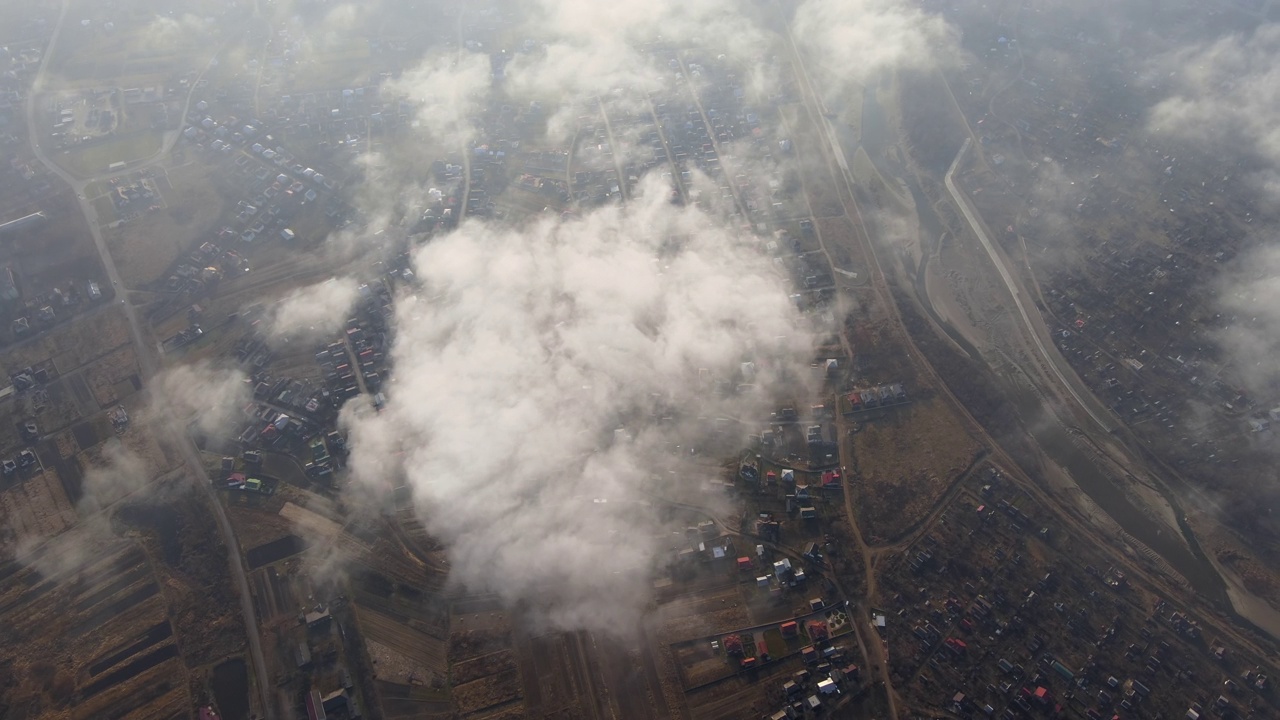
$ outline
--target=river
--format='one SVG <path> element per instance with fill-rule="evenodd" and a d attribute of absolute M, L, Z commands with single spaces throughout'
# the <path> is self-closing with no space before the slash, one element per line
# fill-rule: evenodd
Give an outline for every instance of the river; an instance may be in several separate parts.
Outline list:
<path fill-rule="evenodd" d="M 932 247 L 945 233 L 944 227 L 913 175 L 905 170 L 891 152 L 898 141 L 879 102 L 876 84 L 872 82 L 864 91 L 861 122 L 862 136 L 842 143 L 844 148 L 856 148 L 860 143 L 883 177 L 902 181 L 914 198 L 921 231 L 930 242 L 924 243 L 919 264 L 914 270 L 913 289 L 922 306 L 938 326 L 967 353 L 994 373 L 1006 396 L 1017 408 L 1023 426 L 1047 459 L 1067 473 L 1081 490 L 1129 535 L 1149 548 L 1186 579 L 1194 590 L 1226 611 L 1232 609 L 1223 579 L 1201 551 L 1189 529 L 1184 526 L 1175 531 L 1135 504 L 1115 482 L 1093 454 L 1081 446 L 1029 382 L 1020 382 L 1008 373 L 1000 373 L 960 331 L 942 318 L 930 302 L 924 274 Z M 929 169 L 941 183 L 947 167 Z M 848 128 L 836 128 L 845 135 L 852 135 Z"/>

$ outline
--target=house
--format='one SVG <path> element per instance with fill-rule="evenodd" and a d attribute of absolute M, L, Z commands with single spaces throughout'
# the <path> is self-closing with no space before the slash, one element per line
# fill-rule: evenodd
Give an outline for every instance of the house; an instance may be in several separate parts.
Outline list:
<path fill-rule="evenodd" d="M 810 621 L 806 627 L 810 639 L 816 642 L 829 639 L 829 630 L 827 624 L 822 621 Z"/>
<path fill-rule="evenodd" d="M 811 506 L 800 507 L 800 517 L 804 520 L 812 520 L 817 519 L 818 516 L 816 508 Z"/>
<path fill-rule="evenodd" d="M 308 643 L 305 640 L 298 643 L 295 649 L 295 660 L 296 664 L 299 669 L 304 669 L 308 667 L 312 664 L 312 654 Z"/>
<path fill-rule="evenodd" d="M 327 716 L 324 709 L 320 694 L 318 690 L 312 689 L 307 695 L 305 699 L 305 703 L 308 720 L 326 720 Z"/>
<path fill-rule="evenodd" d="M 826 694 L 826 695 L 839 693 L 839 689 L 835 682 L 832 679 L 828 678 L 817 683 L 817 690 L 822 694 Z"/>
<path fill-rule="evenodd" d="M 798 636 L 799 630 L 798 622 L 794 621 L 789 621 L 781 624 L 779 628 L 781 634 L 783 638 L 793 638 Z"/>
<path fill-rule="evenodd" d="M 753 565 L 750 557 L 744 557 L 746 556 L 737 558 L 737 568 L 741 571 L 749 571 L 752 569 Z"/>
<path fill-rule="evenodd" d="M 773 563 L 775 577 L 780 581 L 785 581 L 792 571 L 792 566 L 789 558 L 784 558 Z"/>
<path fill-rule="evenodd" d="M 822 704 L 817 695 L 811 695 L 805 701 L 806 705 L 810 711 L 815 712 L 820 711 Z"/>
<path fill-rule="evenodd" d="M 316 605 L 302 615 L 303 622 L 312 630 L 326 629 L 331 621 L 332 617 L 328 609 L 321 605 Z"/>

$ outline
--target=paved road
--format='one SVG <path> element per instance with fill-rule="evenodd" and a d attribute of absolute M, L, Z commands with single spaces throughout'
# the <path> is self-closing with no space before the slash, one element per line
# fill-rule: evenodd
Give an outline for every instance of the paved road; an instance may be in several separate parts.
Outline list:
<path fill-rule="evenodd" d="M 1012 298 L 1031 339 L 1048 366 L 1079 406 L 1106 432 L 1111 432 L 1113 427 L 1111 422 L 1093 409 L 1092 404 L 1083 397 L 1055 361 L 1054 355 L 1046 346 L 1023 302 L 1023 295 L 1016 281 L 982 225 L 968 197 L 958 189 L 954 181 L 954 174 L 972 144 L 971 138 L 966 138 L 960 150 L 945 176 L 945 185 L 954 202 L 958 206 L 974 234 L 979 240 L 997 269 Z"/>
<path fill-rule="evenodd" d="M 215 495 L 197 449 L 189 436 L 182 429 L 186 424 L 172 416 L 170 407 L 161 407 L 164 416 L 155 423 L 182 452 L 196 485 L 205 493 L 208 504 L 213 508 L 228 556 L 228 562 L 238 593 L 263 713 L 267 720 L 275 720 L 275 706 L 270 691 L 273 687 L 263 654 L 246 573 L 237 540 L 223 506 Z M 48 63 L 54 52 L 68 12 L 69 0 L 64 0 L 56 25 L 27 99 L 26 116 L 30 144 L 35 157 L 50 171 L 67 183 L 76 194 L 106 274 L 119 296 L 126 292 L 101 230 L 95 209 L 84 193 L 85 185 L 99 178 L 77 178 L 49 159 L 39 143 L 36 121 L 36 100 L 42 88 Z M 126 317 L 144 383 L 150 381 L 160 369 L 158 344 L 145 332 L 134 307 L 121 296 L 120 305 Z M 181 134 L 197 80 L 188 93 L 179 127 L 167 137 L 160 153 L 131 168 L 137 170 L 164 160 Z"/>

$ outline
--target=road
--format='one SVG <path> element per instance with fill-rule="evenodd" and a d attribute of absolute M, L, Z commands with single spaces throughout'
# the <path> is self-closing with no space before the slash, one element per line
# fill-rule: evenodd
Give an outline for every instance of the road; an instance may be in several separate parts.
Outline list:
<path fill-rule="evenodd" d="M 266 720 L 275 720 L 275 705 L 271 693 L 272 684 L 263 654 L 246 572 L 238 542 L 222 504 L 216 496 L 194 443 L 184 430 L 186 424 L 172 415 L 171 407 L 163 406 L 159 408 L 161 415 L 154 423 L 179 448 L 196 484 L 206 496 L 207 504 L 212 507 L 227 551 L 229 568 L 239 596 L 242 616 L 255 673 L 261 708 Z M 69 10 L 69 0 L 63 0 L 56 24 L 27 98 L 26 117 L 29 141 L 34 155 L 46 168 L 67 183 L 76 194 L 107 277 L 119 296 L 126 291 L 102 233 L 93 205 L 85 196 L 84 187 L 98 178 L 78 179 L 50 160 L 39 144 L 35 119 L 37 97 L 42 89 L 49 60 L 53 56 Z M 119 304 L 126 316 L 143 383 L 150 383 L 160 368 L 158 344 L 150 340 L 138 318 L 135 308 L 122 297 Z M 179 126 L 165 141 L 159 154 L 131 168 L 135 170 L 160 162 L 166 157 L 183 130 L 197 78 L 188 93 Z"/>
<path fill-rule="evenodd" d="M 627 184 L 627 178 L 624 171 L 620 148 L 616 140 L 603 98 L 597 96 L 597 103 L 603 122 L 618 183 L 620 196 L 623 202 L 629 201 L 629 190 Z"/>
<path fill-rule="evenodd" d="M 980 242 L 998 271 L 1003 282 L 1011 295 L 1022 321 L 1041 356 L 1059 381 L 1076 402 L 1100 428 L 1109 433 L 1113 431 L 1113 424 L 1093 408 L 1093 403 L 1087 401 L 1077 390 L 1074 383 L 1063 373 L 1051 352 L 1045 344 L 1023 301 L 1023 293 L 982 224 L 968 197 L 959 190 L 954 181 L 954 174 L 972 144 L 971 138 L 966 138 L 958 154 L 945 175 L 945 185 L 954 202 L 959 208 L 974 234 Z"/>

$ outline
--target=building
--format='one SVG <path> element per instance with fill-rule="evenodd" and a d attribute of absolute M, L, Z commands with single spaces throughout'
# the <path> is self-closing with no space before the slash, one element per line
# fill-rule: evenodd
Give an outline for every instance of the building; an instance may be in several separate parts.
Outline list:
<path fill-rule="evenodd" d="M 306 696 L 305 703 L 308 720 L 326 720 L 327 716 L 319 692 L 313 689 Z"/>
<path fill-rule="evenodd" d="M 304 669 L 312 665 L 312 654 L 308 643 L 305 640 L 298 643 L 295 649 L 295 660 L 296 664 L 299 669 Z"/>

